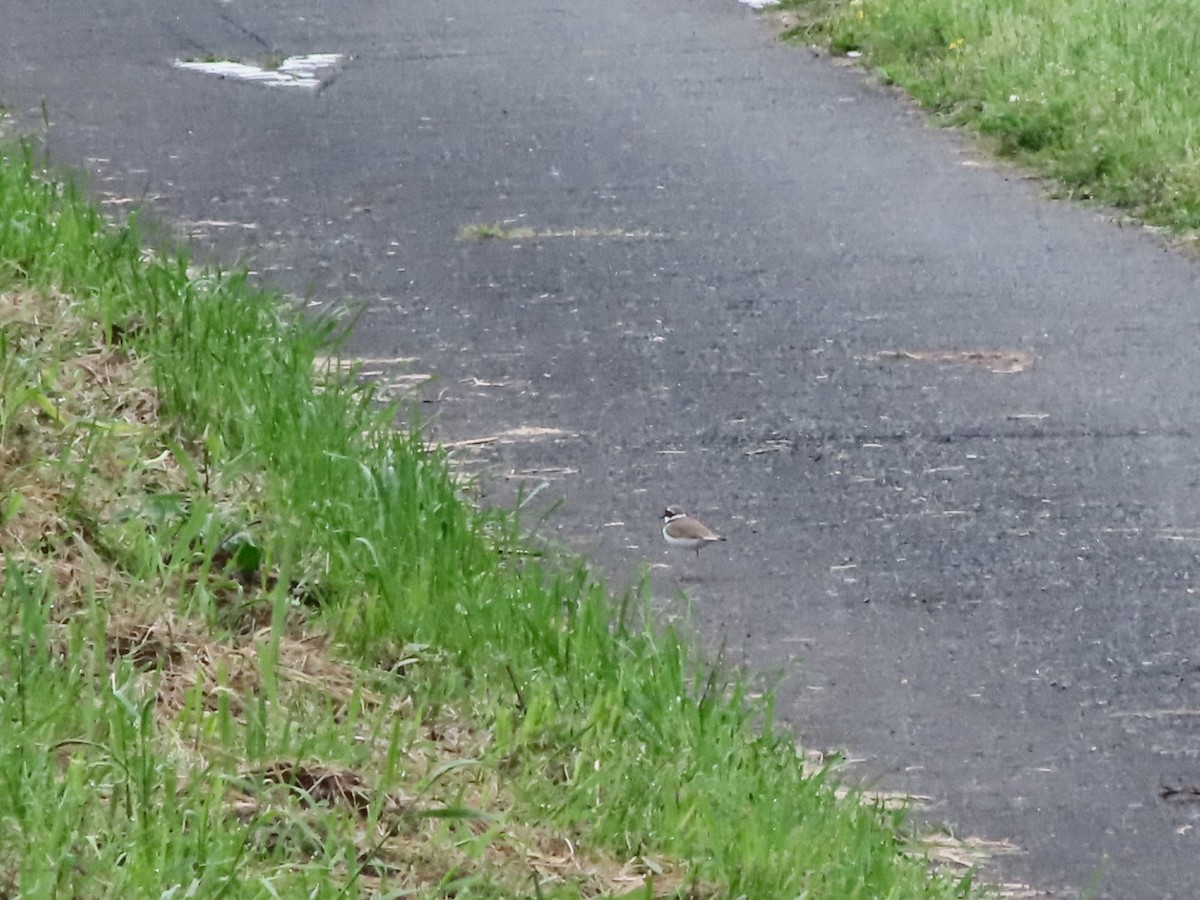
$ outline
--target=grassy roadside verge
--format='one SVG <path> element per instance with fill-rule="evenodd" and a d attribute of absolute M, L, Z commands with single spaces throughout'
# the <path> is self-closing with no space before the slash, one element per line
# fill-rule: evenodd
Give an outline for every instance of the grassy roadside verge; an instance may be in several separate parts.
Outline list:
<path fill-rule="evenodd" d="M 782 6 L 801 18 L 788 34 L 797 39 L 823 41 L 839 54 L 857 50 L 885 81 L 897 83 L 947 123 L 960 124 L 993 140 L 999 152 L 1061 182 L 1067 195 L 1112 204 L 1149 223 L 1194 237 L 1200 225 L 1200 91 L 1195 75 L 1200 69 L 1200 45 L 1196 38 L 1196 9 L 1188 0 L 1148 0 L 1136 3 L 1074 0 L 1046 3 L 1035 0 L 783 0 Z"/>
<path fill-rule="evenodd" d="M 183 255 L 145 252 L 133 228 L 108 226 L 75 190 L 43 175 L 29 153 L 0 151 L 0 612 L 7 624 L 0 652 L 0 892 L 32 896 L 171 896 L 740 897 L 951 897 L 971 894 L 970 879 L 931 875 L 920 844 L 903 836 L 903 814 L 835 795 L 828 771 L 807 774 L 788 734 L 772 726 L 770 699 L 752 700 L 739 678 L 704 664 L 686 639 L 665 628 L 641 628 L 637 597 L 616 602 L 575 563 L 528 555 L 509 516 L 475 513 L 464 503 L 447 459 L 412 432 L 397 432 L 369 389 L 319 361 L 335 332 L 331 324 L 302 322 L 239 276 L 191 269 Z"/>

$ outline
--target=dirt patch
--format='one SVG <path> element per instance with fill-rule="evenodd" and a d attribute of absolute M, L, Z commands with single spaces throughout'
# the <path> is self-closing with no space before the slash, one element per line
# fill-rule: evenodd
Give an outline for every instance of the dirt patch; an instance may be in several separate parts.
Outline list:
<path fill-rule="evenodd" d="M 474 223 L 460 226 L 457 236 L 462 241 L 484 241 L 488 240 L 513 241 L 551 239 L 564 239 L 595 240 L 600 239 L 623 240 L 664 238 L 664 234 L 644 229 L 607 228 L 595 227 L 576 227 L 557 229 L 540 229 L 504 222 Z"/>
<path fill-rule="evenodd" d="M 995 374 L 1016 374 L 1027 370 L 1033 365 L 1034 359 L 1032 353 L 1016 350 L 951 350 L 931 349 L 927 350 L 885 350 L 862 355 L 856 358 L 863 362 L 904 363 L 912 362 L 985 368 Z"/>

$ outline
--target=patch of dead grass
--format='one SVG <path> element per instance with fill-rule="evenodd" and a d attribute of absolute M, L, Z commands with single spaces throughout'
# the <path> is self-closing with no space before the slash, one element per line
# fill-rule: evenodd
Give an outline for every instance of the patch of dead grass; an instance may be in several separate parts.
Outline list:
<path fill-rule="evenodd" d="M 859 358 L 868 362 L 923 362 L 946 365 L 963 365 L 984 368 L 995 374 L 1017 374 L 1030 368 L 1034 362 L 1032 354 L 1018 350 L 958 350 L 933 349 L 929 350 L 884 350 L 863 355 Z"/>
<path fill-rule="evenodd" d="M 169 719 L 186 707 L 189 698 L 198 693 L 201 707 L 212 712 L 227 703 L 231 713 L 240 719 L 247 704 L 263 690 L 261 653 L 268 644 L 275 661 L 273 675 L 280 683 L 281 700 L 292 701 L 296 692 L 314 691 L 336 711 L 343 711 L 353 698 L 367 706 L 381 706 L 385 698 L 363 686 L 361 672 L 331 656 L 325 635 L 275 635 L 269 627 L 244 635 L 232 634 L 214 635 L 201 623 L 166 608 L 149 618 L 132 608 L 121 611 L 109 611 L 106 624 L 106 655 L 110 663 L 121 658 L 154 678 L 152 689 L 160 718 Z"/>
<path fill-rule="evenodd" d="M 662 239 L 665 234 L 642 228 L 629 229 L 581 226 L 558 229 L 539 229 L 507 222 L 468 223 L 458 229 L 457 236 L 460 241 L 485 241 L 490 240 L 513 241 L 553 239 L 577 239 L 584 240 L 613 239 Z"/>
<path fill-rule="evenodd" d="M 0 369 L 0 552 L 5 560 L 21 562 L 51 572 L 60 604 L 70 608 L 87 594 L 109 596 L 124 577 L 96 532 L 98 524 L 111 517 L 118 498 L 133 493 L 182 488 L 184 475 L 152 449 L 158 421 L 158 399 L 136 358 L 125 348 L 104 342 L 99 323 L 80 314 L 79 304 L 61 293 L 0 292 L 0 320 L 5 352 Z"/>

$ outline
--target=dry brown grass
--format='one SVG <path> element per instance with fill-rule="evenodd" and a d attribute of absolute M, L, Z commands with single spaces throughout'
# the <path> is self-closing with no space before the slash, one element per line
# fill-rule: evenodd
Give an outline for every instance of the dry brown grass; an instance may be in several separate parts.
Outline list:
<path fill-rule="evenodd" d="M 995 374 L 1017 374 L 1028 370 L 1035 362 L 1031 353 L 1021 350 L 994 350 L 990 349 L 970 350 L 944 349 L 928 349 L 924 350 L 885 350 L 862 355 L 860 359 L 867 362 L 901 363 L 912 362 L 930 363 L 944 365 L 956 365 L 983 368 Z"/>
<path fill-rule="evenodd" d="M 80 315 L 79 305 L 64 295 L 23 292 L 0 293 L 0 326 L 5 338 L 5 358 L 0 371 L 0 423 L 0 500 L 5 514 L 0 519 L 0 552 L 5 560 L 34 564 L 53 573 L 59 604 L 68 609 L 87 596 L 107 597 L 117 593 L 124 576 L 96 532 L 100 524 L 113 518 L 121 498 L 151 491 L 182 490 L 183 476 L 168 454 L 152 452 L 158 413 L 157 398 L 136 358 L 125 348 L 103 342 L 99 324 Z"/>

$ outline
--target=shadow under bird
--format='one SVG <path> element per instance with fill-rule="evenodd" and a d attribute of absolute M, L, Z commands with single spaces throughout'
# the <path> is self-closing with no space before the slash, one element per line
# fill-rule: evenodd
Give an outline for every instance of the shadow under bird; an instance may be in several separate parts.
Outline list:
<path fill-rule="evenodd" d="M 662 516 L 663 522 L 662 535 L 669 546 L 695 550 L 698 559 L 700 549 L 709 544 L 726 540 L 695 517 L 688 515 L 681 507 L 673 505 L 667 507 Z"/>

